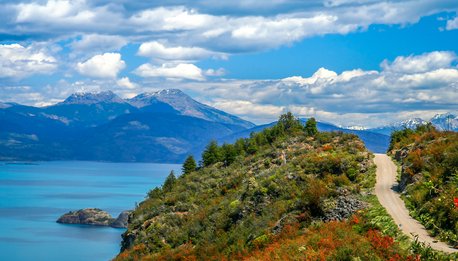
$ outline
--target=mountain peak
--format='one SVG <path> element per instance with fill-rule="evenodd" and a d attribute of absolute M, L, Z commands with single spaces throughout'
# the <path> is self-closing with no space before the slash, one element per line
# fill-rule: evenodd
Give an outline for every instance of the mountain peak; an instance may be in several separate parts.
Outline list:
<path fill-rule="evenodd" d="M 78 92 L 71 95 L 64 101 L 63 100 L 62 104 L 85 104 L 108 103 L 125 103 L 125 101 L 111 91 L 103 91 L 101 92 Z"/>
<path fill-rule="evenodd" d="M 164 103 L 170 106 L 182 115 L 200 118 L 208 121 L 219 122 L 229 124 L 242 126 L 245 128 L 250 128 L 254 126 L 252 123 L 241 119 L 237 117 L 203 104 L 195 100 L 179 89 L 166 89 L 159 91 L 139 94 L 133 98 L 128 100 L 131 105 L 140 108 L 146 107 L 158 103 Z"/>
<path fill-rule="evenodd" d="M 176 100 L 176 99 L 180 100 L 187 99 L 191 100 L 193 99 L 179 89 L 165 89 L 159 91 L 153 92 L 149 92 L 141 93 L 134 97 L 128 100 L 129 103 L 134 106 L 138 108 L 144 107 L 159 102 L 165 102 L 171 99 Z"/>
<path fill-rule="evenodd" d="M 441 114 L 436 114 L 431 120 L 434 126 L 440 130 L 448 130 L 457 131 L 458 129 L 458 116 L 450 112 L 445 113 Z"/>
<path fill-rule="evenodd" d="M 399 122 L 395 123 L 391 126 L 398 127 L 412 128 L 412 129 L 417 127 L 418 126 L 427 124 L 428 122 L 420 118 L 412 118 Z"/>
<path fill-rule="evenodd" d="M 158 91 L 154 93 L 154 95 L 159 96 L 177 95 L 187 95 L 179 89 L 163 89 L 165 90 Z"/>

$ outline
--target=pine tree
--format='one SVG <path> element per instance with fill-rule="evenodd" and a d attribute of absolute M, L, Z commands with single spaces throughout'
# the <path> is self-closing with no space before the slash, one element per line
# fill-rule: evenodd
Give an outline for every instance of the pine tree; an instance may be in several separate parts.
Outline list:
<path fill-rule="evenodd" d="M 306 135 L 311 136 L 315 136 L 318 132 L 317 128 L 317 124 L 315 118 L 311 117 L 313 118 L 308 119 L 305 126 L 305 131 Z"/>
<path fill-rule="evenodd" d="M 221 153 L 216 141 L 211 141 L 207 146 L 203 153 L 202 154 L 202 163 L 204 167 L 207 166 L 214 164 L 221 161 L 222 159 Z"/>
<path fill-rule="evenodd" d="M 162 190 L 165 192 L 170 192 L 172 189 L 176 181 L 176 178 L 174 174 L 174 171 L 172 170 L 166 179 L 162 187 Z"/>
<path fill-rule="evenodd" d="M 182 171 L 183 175 L 189 174 L 190 173 L 196 170 L 197 166 L 196 162 L 193 156 L 191 155 L 189 156 L 188 156 L 184 162 L 182 167 Z"/>
<path fill-rule="evenodd" d="M 227 166 L 228 166 L 234 162 L 237 156 L 237 152 L 234 145 L 230 144 L 223 144 L 223 145 L 221 148 L 223 159 L 224 165 Z"/>

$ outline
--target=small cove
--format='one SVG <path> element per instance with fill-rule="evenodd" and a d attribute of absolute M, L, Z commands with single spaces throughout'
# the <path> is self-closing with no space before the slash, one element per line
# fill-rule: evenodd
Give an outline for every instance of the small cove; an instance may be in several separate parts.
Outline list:
<path fill-rule="evenodd" d="M 90 207 L 101 208 L 116 217 L 121 211 L 134 208 L 136 203 L 141 202 L 150 189 L 161 185 L 171 170 L 179 174 L 181 166 L 176 164 L 130 163 L 104 163 L 96 162 L 65 161 L 61 162 L 41 162 L 37 164 L 10 164 L 0 163 L 0 260 L 108 260 L 114 257 L 118 252 L 122 234 L 125 230 L 106 227 L 96 227 L 80 225 L 71 225 L 59 224 L 55 222 L 59 216 L 69 211 Z"/>

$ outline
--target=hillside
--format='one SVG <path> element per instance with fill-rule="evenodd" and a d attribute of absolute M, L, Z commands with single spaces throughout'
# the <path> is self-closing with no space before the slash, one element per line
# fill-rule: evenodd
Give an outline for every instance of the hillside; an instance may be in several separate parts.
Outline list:
<path fill-rule="evenodd" d="M 454 132 L 444 132 L 438 131 L 431 125 L 425 125 L 413 130 L 406 130 L 398 131 L 393 134 L 390 146 L 391 153 L 401 166 L 400 189 L 404 194 L 403 198 L 412 216 L 418 220 L 434 235 L 454 246 L 458 246 L 458 202 L 453 202 L 458 199 L 458 133 Z"/>
<path fill-rule="evenodd" d="M 374 153 L 384 153 L 387 151 L 389 143 L 389 134 L 384 134 L 371 131 L 367 130 L 357 130 L 341 128 L 335 125 L 327 123 L 321 122 L 317 122 L 317 127 L 319 131 L 338 131 L 357 135 L 364 143 L 368 150 Z M 248 138 L 252 132 L 256 133 L 261 131 L 276 124 L 276 121 L 269 124 L 261 125 L 249 129 L 234 133 L 228 136 L 223 137 L 217 140 L 220 144 L 226 142 L 231 143 L 235 141 L 240 138 Z M 300 119 L 301 123 L 305 123 L 308 119 Z"/>
<path fill-rule="evenodd" d="M 151 189 L 145 201 L 141 202 L 130 217 L 128 229 L 123 235 L 122 250 L 116 260 L 309 260 L 415 260 L 408 253 L 367 219 L 367 215 L 358 211 L 369 206 L 362 198 L 361 193 L 370 191 L 374 183 L 374 168 L 371 155 L 355 135 L 336 132 L 318 132 L 312 121 L 304 126 L 290 114 L 281 117 L 278 123 L 246 139 L 239 139 L 232 145 L 218 146 L 211 142 L 203 153 L 202 167 L 189 171 L 175 179 L 172 173 L 161 188 Z"/>

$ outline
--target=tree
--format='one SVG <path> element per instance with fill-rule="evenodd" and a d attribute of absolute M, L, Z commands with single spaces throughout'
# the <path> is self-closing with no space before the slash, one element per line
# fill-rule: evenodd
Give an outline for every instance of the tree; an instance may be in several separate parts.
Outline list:
<path fill-rule="evenodd" d="M 174 171 L 172 170 L 166 179 L 162 187 L 162 190 L 165 192 L 170 192 L 172 189 L 176 181 L 176 178 L 174 174 Z"/>
<path fill-rule="evenodd" d="M 222 159 L 221 153 L 216 141 L 213 140 L 207 145 L 203 153 L 202 154 L 202 163 L 204 167 L 214 164 L 221 161 Z"/>
<path fill-rule="evenodd" d="M 193 156 L 191 155 L 189 156 L 188 156 L 184 162 L 182 167 L 182 171 L 183 175 L 189 174 L 190 173 L 196 170 L 197 166 L 196 162 Z"/>
<path fill-rule="evenodd" d="M 303 128 L 303 127 L 299 120 L 295 118 L 293 114 L 290 112 L 285 113 L 287 114 L 282 114 L 279 119 L 277 125 L 283 128 L 283 130 L 284 130 L 291 133 L 291 131 L 300 130 Z"/>
<path fill-rule="evenodd" d="M 233 163 L 238 155 L 234 145 L 230 144 L 223 144 L 221 148 L 221 152 L 223 159 L 224 165 L 227 166 L 228 166 Z"/>
<path fill-rule="evenodd" d="M 308 119 L 305 125 L 305 131 L 306 135 L 310 136 L 314 136 L 318 133 L 317 124 L 315 118 L 311 117 L 313 118 Z"/>

